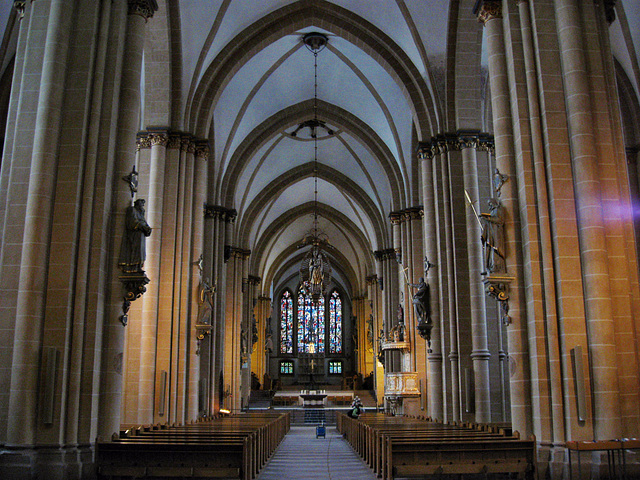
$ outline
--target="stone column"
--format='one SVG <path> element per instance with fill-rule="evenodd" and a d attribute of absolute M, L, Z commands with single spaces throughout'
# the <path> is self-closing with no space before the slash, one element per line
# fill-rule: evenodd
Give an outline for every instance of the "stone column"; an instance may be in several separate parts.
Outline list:
<path fill-rule="evenodd" d="M 439 298 L 440 291 L 439 276 L 439 265 L 435 265 L 434 271 L 430 269 L 425 279 L 430 288 L 430 299 L 431 319 L 433 326 L 431 333 L 431 346 L 428 352 L 429 389 L 428 402 L 428 415 L 435 419 L 444 421 L 443 395 L 442 360 L 440 305 Z M 424 252 L 425 257 L 429 262 L 436 263 L 438 258 L 437 220 L 438 216 L 435 204 L 434 164 L 435 160 L 430 149 L 421 149 L 419 155 L 421 160 L 422 186 L 422 197 L 425 220 L 423 222 Z"/>
<path fill-rule="evenodd" d="M 597 166 L 598 160 L 594 130 L 595 118 L 591 108 L 589 75 L 585 53 L 579 2 L 575 0 L 555 0 L 555 9 L 567 111 L 577 209 L 587 322 L 589 361 L 592 373 L 593 391 L 594 434 L 596 440 L 617 438 L 621 432 L 620 407 L 615 335 L 611 301 L 612 295 L 609 279 L 607 248 L 602 207 L 602 187 Z"/>
<path fill-rule="evenodd" d="M 450 398 L 451 410 L 444 413 L 451 416 L 451 420 L 459 422 L 462 418 L 462 405 L 460 391 L 458 328 L 458 318 L 456 298 L 456 274 L 454 254 L 454 238 L 451 212 L 452 206 L 452 200 L 448 161 L 449 161 L 449 148 L 447 142 L 442 142 L 441 146 L 437 146 L 435 158 L 439 173 L 437 180 L 441 188 L 442 193 L 441 198 L 442 203 L 441 210 L 444 225 L 443 232 L 442 248 L 440 248 L 439 267 L 437 271 L 439 277 L 442 281 L 442 293 L 443 297 L 442 311 L 448 311 L 448 317 L 442 316 L 441 320 L 443 332 L 445 328 L 448 330 L 449 344 L 443 346 L 448 352 L 450 378 L 444 391 L 450 390 Z"/>
<path fill-rule="evenodd" d="M 384 393 L 384 369 L 382 364 L 379 360 L 378 356 L 381 352 L 380 347 L 380 333 L 383 329 L 383 323 L 380 315 L 381 309 L 381 298 L 377 273 L 366 277 L 368 295 L 368 299 L 370 303 L 371 311 L 373 318 L 373 356 L 374 388 L 376 392 L 376 399 L 379 405 L 383 403 Z"/>
<path fill-rule="evenodd" d="M 147 291 L 141 300 L 142 304 L 140 355 L 140 364 L 138 372 L 139 381 L 137 421 L 141 423 L 153 423 L 155 376 L 155 353 L 156 347 L 159 282 L 161 263 L 161 236 L 156 234 L 149 237 L 146 244 L 147 256 L 145 263 L 145 270 L 149 278 L 154 280 L 147 286 Z M 162 231 L 166 149 L 169 137 L 166 131 L 150 131 L 147 139 L 151 149 L 149 172 L 149 187 L 147 215 L 147 221 L 157 233 Z"/>
<path fill-rule="evenodd" d="M 46 295 L 46 277 L 49 249 L 49 237 L 52 226 L 51 222 L 55 187 L 59 122 L 63 96 L 68 42 L 68 30 L 73 6 L 61 0 L 51 1 L 46 32 L 45 48 L 36 117 L 28 192 L 25 211 L 23 245 L 20 266 L 18 294 L 14 335 L 7 431 L 7 443 L 12 445 L 33 444 L 36 430 L 40 346 Z"/>
<path fill-rule="evenodd" d="M 122 292 L 122 286 L 117 277 L 119 271 L 117 250 L 120 246 L 126 208 L 131 203 L 131 193 L 122 178 L 130 173 L 136 146 L 136 133 L 139 127 L 140 91 L 145 24 L 157 9 L 156 0 L 130 0 L 125 34 L 119 108 L 118 127 L 116 137 L 116 164 L 114 174 L 114 187 L 112 200 L 113 210 L 113 251 L 111 288 L 112 296 L 107 307 L 105 322 L 105 332 L 106 342 L 104 354 L 104 381 L 100 401 L 100 423 L 99 434 L 106 438 L 120 429 L 120 412 L 122 392 L 122 367 L 124 344 L 124 331 L 119 319 L 121 314 L 122 300 L 117 292 Z"/>
<path fill-rule="evenodd" d="M 194 169 L 192 213 L 191 269 L 192 276 L 190 281 L 191 285 L 188 299 L 192 307 L 186 333 L 188 344 L 189 365 L 188 384 L 188 402 L 186 412 L 188 420 L 196 419 L 200 411 L 199 401 L 201 392 L 200 385 L 200 359 L 196 356 L 197 342 L 194 325 L 198 322 L 198 310 L 197 306 L 201 279 L 204 272 L 203 264 L 204 260 L 204 218 L 202 211 L 206 199 L 207 179 L 207 165 L 209 157 L 209 147 L 207 141 L 197 141 L 196 148 Z M 209 285 L 213 286 L 210 276 L 207 281 Z M 198 271 L 193 271 L 196 266 Z M 213 321 L 213 314 L 210 320 Z"/>
<path fill-rule="evenodd" d="M 466 225 L 468 244 L 468 253 L 470 284 L 472 350 L 471 357 L 473 362 L 475 401 L 475 421 L 482 423 L 491 422 L 490 407 L 490 384 L 488 363 L 490 356 L 488 348 L 484 290 L 481 280 L 482 265 L 481 232 L 478 219 L 470 204 L 466 204 Z M 464 177 L 464 187 L 471 200 L 477 209 L 479 194 L 476 164 L 476 151 L 469 144 L 463 143 L 462 158 Z"/>
<path fill-rule="evenodd" d="M 264 389 L 264 378 L 265 374 L 269 373 L 269 363 L 270 353 L 268 349 L 275 350 L 277 335 L 277 331 L 279 323 L 277 313 L 275 319 L 271 318 L 272 309 L 271 304 L 271 298 L 263 295 L 258 296 L 258 311 L 257 318 L 259 322 L 258 330 L 259 340 L 254 353 L 254 357 L 257 363 L 254 369 Z M 279 306 L 275 306 L 274 311 L 279 313 Z"/>

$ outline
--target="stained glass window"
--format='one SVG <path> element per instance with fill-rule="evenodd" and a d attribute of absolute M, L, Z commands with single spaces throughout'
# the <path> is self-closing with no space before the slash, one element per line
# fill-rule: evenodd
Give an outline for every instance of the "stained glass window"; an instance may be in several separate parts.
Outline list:
<path fill-rule="evenodd" d="M 298 326 L 297 333 L 298 353 L 324 353 L 325 349 L 325 316 L 324 312 L 325 306 L 325 302 L 324 297 L 320 297 L 318 304 L 314 305 L 312 298 L 305 287 L 301 287 L 298 296 L 297 314 Z M 313 344 L 313 348 L 309 346 Z"/>
<path fill-rule="evenodd" d="M 280 352 L 286 354 L 293 354 L 293 299 L 290 291 L 286 289 L 281 298 L 280 313 Z"/>
<path fill-rule="evenodd" d="M 329 305 L 329 353 L 342 353 L 342 302 L 340 294 L 335 290 L 330 294 Z"/>
<path fill-rule="evenodd" d="M 331 360 L 333 361 L 329 361 L 329 374 L 342 374 L 342 361 L 337 361 Z"/>
<path fill-rule="evenodd" d="M 285 375 L 293 375 L 293 370 L 294 366 L 292 361 L 281 361 L 280 364 L 280 374 Z"/>

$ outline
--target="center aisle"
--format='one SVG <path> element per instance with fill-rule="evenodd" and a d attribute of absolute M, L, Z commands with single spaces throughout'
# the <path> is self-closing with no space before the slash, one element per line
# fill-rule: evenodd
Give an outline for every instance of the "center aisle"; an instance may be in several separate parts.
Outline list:
<path fill-rule="evenodd" d="M 326 430 L 326 438 L 315 438 L 316 429 L 312 427 L 292 427 L 267 464 L 258 476 L 256 480 L 377 480 L 374 474 L 336 430 L 334 426 L 328 426 Z"/>

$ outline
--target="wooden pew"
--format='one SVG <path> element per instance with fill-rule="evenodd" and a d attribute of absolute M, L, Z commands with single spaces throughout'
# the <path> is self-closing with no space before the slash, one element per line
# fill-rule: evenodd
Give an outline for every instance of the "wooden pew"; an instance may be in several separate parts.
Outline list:
<path fill-rule="evenodd" d="M 239 478 L 243 480 L 250 480 L 256 476 L 290 428 L 290 415 L 272 412 L 253 412 L 235 416 L 212 419 L 208 421 L 170 427 L 166 426 L 144 427 L 130 429 L 113 438 L 111 442 L 97 442 L 98 479 L 127 480 L 135 478 L 165 478 L 169 477 L 192 478 Z"/>
<path fill-rule="evenodd" d="M 518 434 L 499 426 L 471 424 L 444 424 L 421 418 L 393 417 L 380 414 L 362 414 L 358 420 L 352 419 L 343 414 L 337 414 L 337 428 L 380 478 L 389 480 L 396 476 L 461 475 L 498 474 L 517 474 L 519 478 L 533 479 L 535 459 L 535 440 L 521 440 Z"/>

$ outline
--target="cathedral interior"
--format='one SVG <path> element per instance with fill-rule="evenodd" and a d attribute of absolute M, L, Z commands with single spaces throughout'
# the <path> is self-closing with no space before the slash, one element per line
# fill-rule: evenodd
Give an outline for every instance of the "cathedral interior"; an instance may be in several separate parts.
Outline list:
<path fill-rule="evenodd" d="M 568 443 L 640 437 L 640 7 L 636 0 L 14 0 L 0 5 L 0 145 L 0 477 L 12 479 L 96 479 L 96 443 L 132 425 L 181 424 L 226 413 L 239 417 L 266 400 L 270 410 L 298 408 L 302 391 L 329 395 L 322 405 L 345 409 L 339 398 L 366 397 L 368 408 L 390 415 L 427 416 L 436 421 L 507 425 L 524 438 L 535 437 L 537 478 L 568 478 Z M 595 472 L 603 457 L 592 455 Z"/>

